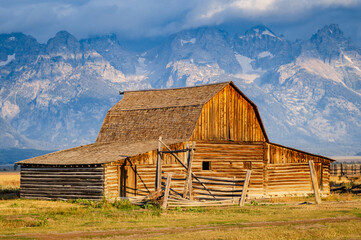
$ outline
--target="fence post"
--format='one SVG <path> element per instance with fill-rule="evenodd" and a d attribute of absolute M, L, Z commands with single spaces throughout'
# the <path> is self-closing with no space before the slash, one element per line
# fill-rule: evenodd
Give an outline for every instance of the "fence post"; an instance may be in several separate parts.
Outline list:
<path fill-rule="evenodd" d="M 316 203 L 316 204 L 320 204 L 321 202 L 320 193 L 319 191 L 317 177 L 313 160 L 310 160 L 309 162 L 309 166 L 310 170 L 312 183 L 315 197 Z"/>
<path fill-rule="evenodd" d="M 162 148 L 161 144 L 162 138 L 160 135 L 159 139 L 157 153 L 157 157 L 156 174 L 155 191 L 159 191 L 161 190 L 161 186 L 162 170 L 162 154 L 161 152 Z"/>
<path fill-rule="evenodd" d="M 172 173 L 168 173 L 167 175 L 167 179 L 165 188 L 163 201 L 162 206 L 163 209 L 166 209 L 168 204 L 168 200 L 170 188 L 171 181 L 172 175 Z"/>
<path fill-rule="evenodd" d="M 232 198 L 232 203 L 236 202 L 235 201 L 234 198 L 236 187 L 236 176 L 233 176 L 233 187 L 232 191 L 233 189 Z"/>
<path fill-rule="evenodd" d="M 247 170 L 246 176 L 244 182 L 241 198 L 239 204 L 239 206 L 244 206 L 245 201 L 247 193 L 249 183 L 251 175 L 251 170 Z"/>

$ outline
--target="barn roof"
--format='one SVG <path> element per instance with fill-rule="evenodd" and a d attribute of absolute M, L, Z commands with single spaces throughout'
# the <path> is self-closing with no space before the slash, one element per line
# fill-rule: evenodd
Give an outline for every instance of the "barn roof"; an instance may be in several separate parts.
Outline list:
<path fill-rule="evenodd" d="M 60 151 L 29 159 L 23 160 L 16 163 L 20 164 L 33 164 L 56 165 L 69 165 L 92 164 L 100 164 L 112 162 L 145 153 L 156 149 L 158 145 L 158 141 L 152 140 L 151 141 L 147 141 L 131 143 L 121 143 L 117 142 L 113 143 L 96 143 L 77 147 Z M 166 141 L 165 139 L 166 144 L 169 145 L 176 143 L 181 142 L 181 140 Z"/>

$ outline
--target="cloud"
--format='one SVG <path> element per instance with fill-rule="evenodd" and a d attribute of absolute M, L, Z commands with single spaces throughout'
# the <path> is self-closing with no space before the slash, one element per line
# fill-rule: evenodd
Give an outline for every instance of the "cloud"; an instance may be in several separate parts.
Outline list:
<path fill-rule="evenodd" d="M 319 12 L 341 9 L 343 11 L 360 9 L 361 3 L 357 0 L 299 0 L 295 1 L 287 0 L 184 0 L 134 0 L 130 1 L 104 0 L 81 0 L 77 1 L 67 0 L 54 0 L 50 1 L 44 0 L 0 0 L 0 32 L 10 32 L 19 31 L 34 35 L 43 42 L 60 30 L 67 30 L 79 38 L 83 38 L 92 35 L 105 34 L 114 32 L 123 37 L 127 38 L 150 37 L 166 35 L 185 29 L 208 25 L 218 25 L 238 21 L 256 21 L 277 26 L 281 26 L 285 24 L 296 24 L 315 15 Z M 353 19 L 347 18 L 352 23 L 357 21 L 359 26 L 359 16 Z"/>

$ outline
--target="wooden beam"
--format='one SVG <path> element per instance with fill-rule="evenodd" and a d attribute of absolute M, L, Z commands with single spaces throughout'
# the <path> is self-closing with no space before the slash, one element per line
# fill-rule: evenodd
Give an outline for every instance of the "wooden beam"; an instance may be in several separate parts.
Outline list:
<path fill-rule="evenodd" d="M 247 171 L 244 184 L 243 187 L 242 194 L 239 204 L 239 206 L 244 206 L 244 204 L 245 202 L 248 189 L 248 187 L 250 180 L 251 174 L 251 170 L 247 170 Z"/>
<path fill-rule="evenodd" d="M 185 179 L 185 181 L 183 193 L 183 198 L 186 198 L 186 196 L 188 189 L 188 185 L 189 187 L 188 182 L 190 173 L 189 168 L 190 158 L 189 160 L 190 155 L 188 150 L 184 155 L 185 156 L 184 159 L 184 163 L 187 163 L 188 170 L 187 171 L 187 175 Z M 189 149 L 189 145 L 187 143 L 186 148 Z"/>
<path fill-rule="evenodd" d="M 163 201 L 162 206 L 163 209 L 166 209 L 168 204 L 168 200 L 170 188 L 171 183 L 172 173 L 168 173 L 167 175 L 167 179 L 165 188 Z"/>
<path fill-rule="evenodd" d="M 156 169 L 155 190 L 156 192 L 160 190 L 161 188 L 161 184 L 162 166 L 162 151 L 161 153 L 162 148 L 161 145 L 162 139 L 161 135 L 159 138 L 157 153 L 157 164 Z"/>
<path fill-rule="evenodd" d="M 188 159 L 188 168 L 187 177 L 185 183 L 183 197 L 185 197 L 188 190 L 189 199 L 192 200 L 192 164 L 194 153 L 195 146 L 195 142 L 193 140 L 192 145 L 192 147 L 189 154 Z"/>
<path fill-rule="evenodd" d="M 233 176 L 233 186 L 232 191 L 233 189 L 232 198 L 232 202 L 234 202 L 234 194 L 236 190 L 236 183 L 235 185 L 236 180 L 236 176 Z"/>
<path fill-rule="evenodd" d="M 312 184 L 314 192 L 316 204 L 320 204 L 321 202 L 320 194 L 318 184 L 317 177 L 313 160 L 311 160 L 309 161 L 309 165 L 311 176 Z"/>

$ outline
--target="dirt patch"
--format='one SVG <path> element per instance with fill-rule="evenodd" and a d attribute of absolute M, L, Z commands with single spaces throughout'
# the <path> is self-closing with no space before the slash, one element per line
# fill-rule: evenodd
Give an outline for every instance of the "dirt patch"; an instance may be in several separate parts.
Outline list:
<path fill-rule="evenodd" d="M 264 222 L 258 222 L 240 223 L 232 224 L 210 225 L 199 226 L 195 227 L 179 228 L 154 228 L 138 230 L 139 229 L 125 229 L 115 230 L 97 231 L 81 232 L 55 233 L 48 233 L 40 234 L 29 233 L 12 235 L 11 238 L 31 238 L 45 240 L 54 240 L 71 239 L 84 238 L 105 237 L 109 237 L 113 236 L 122 237 L 122 239 L 131 239 L 151 237 L 159 236 L 164 234 L 177 233 L 186 231 L 191 232 L 211 230 L 222 230 L 236 228 L 254 228 L 270 226 L 297 225 L 300 225 L 297 227 L 308 227 L 303 225 L 313 224 L 311 225 L 321 227 L 323 223 L 328 223 L 352 221 L 353 220 L 360 221 L 361 218 L 357 217 L 338 217 L 336 218 L 330 218 L 312 219 L 302 220 L 286 221 Z M 10 236 L 2 235 L 0 238 L 6 238 Z"/>

